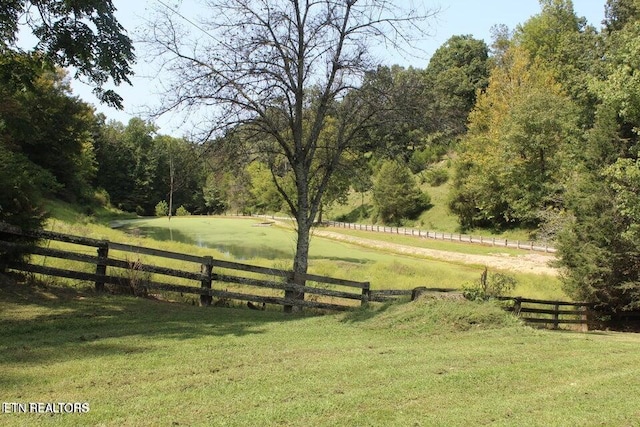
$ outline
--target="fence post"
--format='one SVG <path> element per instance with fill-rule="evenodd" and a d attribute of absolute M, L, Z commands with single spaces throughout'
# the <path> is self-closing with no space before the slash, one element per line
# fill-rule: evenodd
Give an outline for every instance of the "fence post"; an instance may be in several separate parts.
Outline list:
<path fill-rule="evenodd" d="M 98 261 L 96 265 L 96 275 L 102 276 L 106 276 L 106 272 L 109 247 L 109 241 L 103 241 L 98 247 L 97 251 Z M 104 280 L 96 280 L 95 284 L 95 288 L 96 292 L 100 292 L 104 291 Z"/>
<path fill-rule="evenodd" d="M 287 278 L 287 282 L 285 288 L 285 299 L 304 300 L 304 292 L 296 289 L 297 286 L 305 287 L 305 280 L 299 277 L 295 272 L 291 272 Z M 284 312 L 289 313 L 293 312 L 295 306 L 291 305 L 284 305 Z"/>
<path fill-rule="evenodd" d="M 363 285 L 362 289 L 361 304 L 363 306 L 367 304 L 369 302 L 370 298 L 370 283 L 366 281 Z"/>
<path fill-rule="evenodd" d="M 520 297 L 516 297 L 513 299 L 514 303 L 513 308 L 513 312 L 516 316 L 520 316 L 522 302 Z"/>
<path fill-rule="evenodd" d="M 559 312 L 560 308 L 559 304 L 556 303 L 554 306 L 554 310 L 555 310 L 553 317 L 554 325 L 554 329 L 558 329 L 559 327 Z"/>
<path fill-rule="evenodd" d="M 588 332 L 588 307 L 584 304 L 581 308 L 582 313 L 580 317 L 581 317 L 581 331 L 584 332 Z"/>
<path fill-rule="evenodd" d="M 211 256 L 207 256 L 203 258 L 203 263 L 201 267 L 202 276 L 201 283 L 201 288 L 209 290 L 211 289 L 212 285 L 213 258 Z M 200 294 L 200 306 L 210 306 L 212 302 L 212 295 L 208 294 Z"/>

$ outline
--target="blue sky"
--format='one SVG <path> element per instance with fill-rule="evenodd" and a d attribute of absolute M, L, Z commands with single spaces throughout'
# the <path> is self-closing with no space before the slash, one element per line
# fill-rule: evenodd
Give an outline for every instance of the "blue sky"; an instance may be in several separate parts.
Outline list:
<path fill-rule="evenodd" d="M 512 29 L 540 11 L 539 0 L 423 0 L 425 8 L 439 7 L 441 11 L 431 22 L 430 34 L 434 35 L 420 46 L 427 53 L 425 58 L 413 60 L 410 65 L 400 58 L 389 57 L 387 61 L 389 65 L 396 63 L 406 66 L 411 65 L 417 68 L 425 68 L 428 64 L 428 57 L 453 35 L 469 34 L 490 44 L 491 40 L 490 30 L 493 25 L 504 24 Z M 125 111 L 118 111 L 99 104 L 92 95 L 90 89 L 79 83 L 72 83 L 74 94 L 96 106 L 97 111 L 104 113 L 108 118 L 120 121 L 126 124 L 131 117 L 144 117 L 145 106 L 152 106 L 158 104 L 157 81 L 148 77 L 151 72 L 150 65 L 145 63 L 138 47 L 139 62 L 134 67 L 136 74 L 132 80 L 133 87 L 123 86 L 116 89 L 124 99 Z M 133 37 L 152 8 L 158 5 L 157 0 L 114 0 L 114 5 L 118 9 L 116 16 Z M 604 7 L 606 0 L 573 0 L 576 14 L 587 18 L 588 23 L 599 29 L 604 16 Z M 159 133 L 177 136 L 184 135 L 184 130 L 170 114 L 157 119 L 156 123 L 160 128 Z M 196 0 L 163 0 L 174 7 L 178 3 L 180 12 L 186 16 L 193 17 Z"/>

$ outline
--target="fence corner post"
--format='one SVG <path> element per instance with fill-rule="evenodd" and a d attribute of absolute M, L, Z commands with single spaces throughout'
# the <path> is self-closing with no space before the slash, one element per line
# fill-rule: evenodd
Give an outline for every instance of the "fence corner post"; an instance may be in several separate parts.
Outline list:
<path fill-rule="evenodd" d="M 581 317 L 581 332 L 588 332 L 589 328 L 588 314 L 589 310 L 587 306 L 584 304 L 581 308 L 582 313 L 580 317 Z"/>
<path fill-rule="evenodd" d="M 106 275 L 107 262 L 108 258 L 109 246 L 109 241 L 102 241 L 99 245 L 97 251 L 98 260 L 96 264 L 96 276 L 102 276 L 102 278 L 97 279 L 95 283 L 95 288 L 96 292 L 103 292 L 105 283 L 104 278 Z"/>
<path fill-rule="evenodd" d="M 520 297 L 516 297 L 512 299 L 514 303 L 513 308 L 513 312 L 516 316 L 520 316 L 521 309 L 522 305 L 522 302 Z"/>
<path fill-rule="evenodd" d="M 206 291 L 211 289 L 212 285 L 213 271 L 213 258 L 210 256 L 204 256 L 203 259 L 203 263 L 201 267 L 202 278 L 201 281 L 201 288 Z M 210 306 L 212 302 L 212 296 L 208 292 L 200 295 L 200 306 Z"/>

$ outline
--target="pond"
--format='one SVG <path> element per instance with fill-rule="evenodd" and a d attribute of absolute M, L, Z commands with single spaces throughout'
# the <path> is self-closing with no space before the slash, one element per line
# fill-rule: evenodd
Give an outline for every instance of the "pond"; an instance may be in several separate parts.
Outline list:
<path fill-rule="evenodd" d="M 262 229 L 268 227 L 259 223 L 253 224 L 243 224 L 247 227 L 251 227 L 250 236 L 246 235 L 247 231 L 237 225 L 220 220 L 222 226 L 230 226 L 222 229 L 212 225 L 212 221 L 199 224 L 188 223 L 175 218 L 170 221 L 164 221 L 159 225 L 157 220 L 138 220 L 124 221 L 120 223 L 121 227 L 129 233 L 142 235 L 156 240 L 177 242 L 195 245 L 199 247 L 213 249 L 239 260 L 248 260 L 256 258 L 262 258 L 271 260 L 291 258 L 295 248 L 292 241 L 289 249 L 278 243 L 279 239 L 270 238 L 272 234 Z"/>

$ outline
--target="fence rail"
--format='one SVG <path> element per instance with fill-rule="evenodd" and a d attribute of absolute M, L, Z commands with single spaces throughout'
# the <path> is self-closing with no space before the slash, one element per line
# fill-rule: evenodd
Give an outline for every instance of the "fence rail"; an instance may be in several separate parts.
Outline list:
<path fill-rule="evenodd" d="M 211 305 L 213 296 L 222 300 L 236 300 L 259 303 L 283 305 L 288 312 L 294 307 L 301 307 L 335 310 L 346 310 L 353 307 L 353 301 L 358 301 L 362 304 L 368 303 L 370 296 L 370 282 L 360 282 L 309 274 L 295 274 L 290 271 L 215 259 L 209 256 L 199 256 L 139 246 L 64 234 L 43 230 L 31 232 L 25 232 L 8 224 L 0 223 L 0 250 L 8 251 L 21 250 L 31 254 L 84 263 L 85 268 L 73 270 L 28 263 L 14 263 L 9 266 L 15 270 L 65 278 L 94 282 L 96 291 L 102 292 L 106 284 L 135 286 L 146 291 L 153 290 L 199 295 L 201 305 Z M 113 256 L 113 252 L 119 252 L 180 261 L 189 263 L 191 270 L 172 268 L 161 265 L 162 261 L 154 263 L 119 259 Z M 22 236 L 74 244 L 74 250 L 57 249 L 41 246 L 33 247 L 14 242 L 8 237 Z M 133 280 L 131 275 L 147 273 L 199 282 L 199 286 L 184 285 L 146 279 Z M 254 289 L 269 289 L 283 295 L 267 295 L 255 293 L 229 291 L 212 287 L 216 283 L 230 283 Z M 77 250 L 77 246 L 97 248 L 96 256 Z M 116 273 L 129 271 L 124 277 Z M 106 274 L 114 269 L 116 274 Z M 248 273 L 254 277 L 239 275 Z M 221 270 L 231 270 L 230 274 Z M 310 299 L 303 299 L 310 295 Z"/>
<path fill-rule="evenodd" d="M 561 324 L 577 325 L 581 325 L 583 330 L 587 330 L 590 322 L 590 309 L 594 304 L 583 302 L 551 301 L 547 300 L 532 299 L 520 297 L 499 297 L 498 299 L 505 301 L 512 301 L 512 305 L 505 309 L 512 312 L 522 318 L 526 323 L 550 325 L 554 329 L 558 329 Z"/>
<path fill-rule="evenodd" d="M 554 329 L 559 329 L 560 325 L 580 325 L 583 330 L 587 330 L 588 326 L 596 323 L 593 318 L 598 316 L 592 312 L 593 303 L 573 302 L 534 299 L 519 297 L 496 297 L 502 301 L 513 303 L 504 309 L 523 319 L 525 323 L 550 326 Z M 371 292 L 371 301 L 383 302 L 400 297 L 409 297 L 413 300 L 422 294 L 447 294 L 462 297 L 461 289 L 445 288 L 435 288 L 419 287 L 412 290 L 383 290 Z"/>

